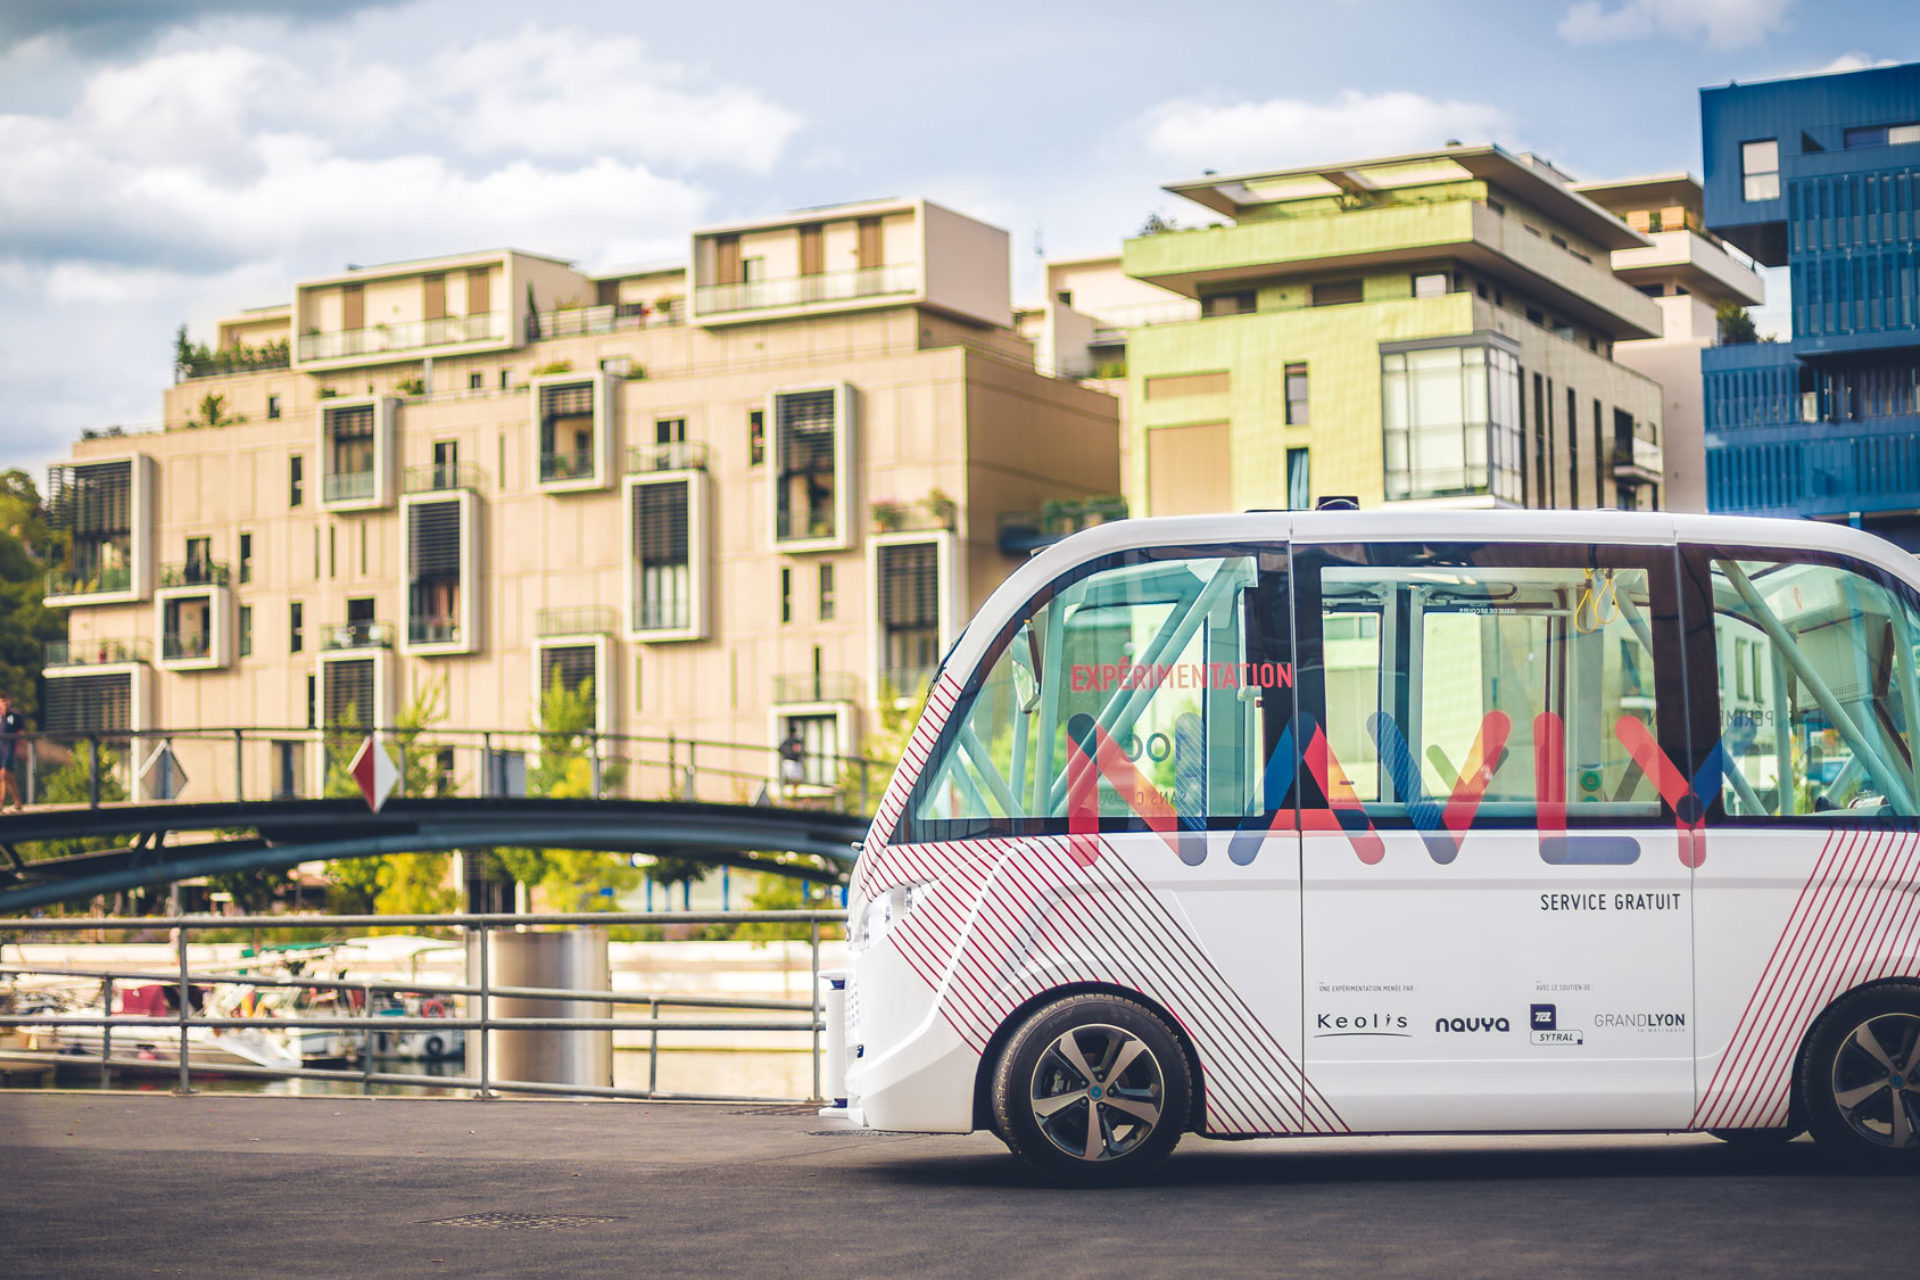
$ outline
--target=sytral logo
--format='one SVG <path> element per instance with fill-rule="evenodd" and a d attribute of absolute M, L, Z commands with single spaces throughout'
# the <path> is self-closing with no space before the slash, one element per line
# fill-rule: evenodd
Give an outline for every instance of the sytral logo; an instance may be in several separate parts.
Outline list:
<path fill-rule="evenodd" d="M 1530 1040 L 1533 1045 L 1580 1045 L 1584 1043 L 1582 1031 L 1559 1028 L 1557 1004 L 1530 1004 Z"/>

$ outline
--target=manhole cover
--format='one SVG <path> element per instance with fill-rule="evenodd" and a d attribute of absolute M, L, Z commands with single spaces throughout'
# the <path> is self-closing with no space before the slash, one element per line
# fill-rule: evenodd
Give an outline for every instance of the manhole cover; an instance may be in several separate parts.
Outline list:
<path fill-rule="evenodd" d="M 739 1116 L 783 1116 L 818 1115 L 819 1104 L 800 1104 L 798 1105 L 772 1105 L 732 1111 L 728 1114 Z"/>
<path fill-rule="evenodd" d="M 619 1217 L 554 1214 L 536 1214 L 501 1211 L 489 1211 L 440 1220 L 431 1220 L 423 1225 L 435 1225 L 514 1230 L 556 1230 L 576 1228 L 624 1220 Z"/>

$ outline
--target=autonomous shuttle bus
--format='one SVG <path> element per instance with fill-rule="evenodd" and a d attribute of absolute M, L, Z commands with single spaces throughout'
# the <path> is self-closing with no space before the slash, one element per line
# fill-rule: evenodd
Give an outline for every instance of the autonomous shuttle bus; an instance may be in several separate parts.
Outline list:
<path fill-rule="evenodd" d="M 1861 1161 L 1920 1167 L 1920 564 L 1885 541 L 1833 525 L 1654 513 L 1285 512 L 1122 522 L 1077 535 L 1032 558 L 991 596 L 949 655 L 858 861 L 851 890 L 844 1096 L 851 1121 L 874 1129 L 955 1132 L 986 1128 L 1056 1178 L 1097 1183 L 1137 1177 L 1190 1130 L 1211 1137 L 1479 1131 L 1707 1131 L 1735 1142 L 1783 1141 L 1802 1131 Z"/>

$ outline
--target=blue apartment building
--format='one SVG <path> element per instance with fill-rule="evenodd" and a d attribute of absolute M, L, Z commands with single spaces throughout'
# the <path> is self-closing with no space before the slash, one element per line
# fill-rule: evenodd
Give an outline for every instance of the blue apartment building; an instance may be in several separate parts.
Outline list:
<path fill-rule="evenodd" d="M 1708 89 L 1701 91 L 1705 219 L 1711 230 L 1764 265 L 1790 268 L 1791 341 L 1714 346 L 1702 351 L 1709 509 L 1719 512 L 1790 515 L 1850 521 L 1920 552 L 1920 62 Z"/>

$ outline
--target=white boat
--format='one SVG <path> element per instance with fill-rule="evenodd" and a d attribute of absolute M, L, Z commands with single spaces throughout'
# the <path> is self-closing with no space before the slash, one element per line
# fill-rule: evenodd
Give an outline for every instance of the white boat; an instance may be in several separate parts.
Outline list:
<path fill-rule="evenodd" d="M 169 984 L 149 984 L 121 989 L 115 1016 L 151 1019 L 153 1026 L 114 1026 L 111 1047 L 115 1072 L 177 1072 L 181 1039 L 177 1020 L 177 987 Z M 301 1059 L 291 1046 L 288 1032 L 279 1029 L 189 1027 L 187 1034 L 189 1069 L 214 1075 L 224 1068 L 249 1067 L 288 1071 L 300 1069 Z M 106 1028 L 95 1026 L 65 1026 L 39 1029 L 36 1046 L 64 1058 L 99 1060 L 106 1042 Z M 74 1012 L 100 1012 L 99 1003 Z M 205 1000 L 204 989 L 195 987 L 196 997 Z"/>

